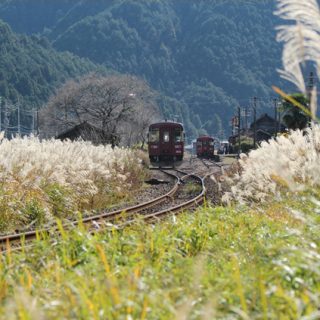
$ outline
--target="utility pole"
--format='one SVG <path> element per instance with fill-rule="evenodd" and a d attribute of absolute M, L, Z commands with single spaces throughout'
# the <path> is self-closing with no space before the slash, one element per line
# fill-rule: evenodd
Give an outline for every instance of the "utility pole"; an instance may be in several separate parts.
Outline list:
<path fill-rule="evenodd" d="M 234 134 L 234 117 L 232 117 L 231 120 L 231 132 L 233 136 Z"/>
<path fill-rule="evenodd" d="M 242 124 L 242 128 L 246 131 L 244 131 L 247 136 L 248 130 L 248 116 L 249 118 L 248 106 L 246 105 L 245 107 L 241 109 Z"/>
<path fill-rule="evenodd" d="M 254 126 L 254 139 L 253 146 L 255 150 L 256 148 L 256 115 L 257 101 L 257 97 L 254 97 L 253 100 L 253 112 L 254 120 L 253 118 L 254 124 L 253 122 Z"/>
<path fill-rule="evenodd" d="M 18 100 L 18 109 L 17 107 L 18 115 L 18 131 L 19 137 L 21 135 L 21 131 L 20 120 L 20 103 Z"/>
<path fill-rule="evenodd" d="M 35 110 L 33 110 L 32 115 L 32 128 L 31 132 L 34 136 L 35 130 Z"/>
<path fill-rule="evenodd" d="M 7 128 L 9 123 L 7 106 L 7 102 L 5 99 L 4 108 L 4 125 L 3 123 L 4 133 L 5 137 L 7 137 Z"/>
<path fill-rule="evenodd" d="M 245 111 L 245 130 L 247 136 L 248 134 L 248 107 L 246 104 Z"/>
<path fill-rule="evenodd" d="M 2 98 L 0 95 L 0 133 L 2 130 Z"/>
<path fill-rule="evenodd" d="M 38 137 L 39 133 L 39 108 L 37 108 L 36 115 L 37 131 L 36 129 L 37 135 Z"/>
<path fill-rule="evenodd" d="M 241 109 L 239 105 L 238 110 L 238 157 L 240 157 L 241 140 Z"/>
<path fill-rule="evenodd" d="M 234 136 L 235 136 L 237 132 L 236 133 L 237 121 L 237 117 L 238 116 L 234 115 L 231 120 L 232 134 Z"/>
<path fill-rule="evenodd" d="M 308 82 L 308 88 L 307 86 L 308 92 L 309 106 L 309 110 L 311 113 L 311 108 L 312 92 L 315 85 L 315 80 L 314 73 L 312 72 L 310 72 Z M 308 121 L 310 125 L 312 119 L 310 118 L 312 117 L 308 116 Z"/>
<path fill-rule="evenodd" d="M 275 127 L 275 132 L 274 134 L 276 138 L 277 136 L 278 130 L 277 111 L 277 107 L 278 99 L 276 98 L 273 99 L 274 107 L 274 111 Z"/>
<path fill-rule="evenodd" d="M 278 132 L 281 132 L 282 131 L 281 122 L 281 114 L 282 102 L 279 102 L 280 105 L 278 111 Z"/>
<path fill-rule="evenodd" d="M 310 72 L 308 82 L 308 95 L 309 101 L 311 100 L 311 96 L 312 90 L 314 86 L 314 73 L 312 72 Z"/>

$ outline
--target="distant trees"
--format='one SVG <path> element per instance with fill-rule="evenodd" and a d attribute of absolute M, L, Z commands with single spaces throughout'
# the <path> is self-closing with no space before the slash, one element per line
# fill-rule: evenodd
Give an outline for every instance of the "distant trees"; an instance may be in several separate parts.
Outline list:
<path fill-rule="evenodd" d="M 232 117 L 234 106 L 253 95 L 266 97 L 271 94 L 269 83 L 277 83 L 280 87 L 285 88 L 279 80 L 276 70 L 279 66 L 279 56 L 282 48 L 274 41 L 274 27 L 279 21 L 273 16 L 274 6 L 273 1 L 247 1 L 231 0 L 199 1 L 141 0 L 105 1 L 61 0 L 48 6 L 45 0 L 29 0 L 27 4 L 20 0 L 12 0 L 0 5 L 0 17 L 7 17 L 15 30 L 47 36 L 53 47 L 61 51 L 68 51 L 102 65 L 94 65 L 88 60 L 80 60 L 71 54 L 54 52 L 48 42 L 37 37 L 23 38 L 8 32 L 8 38 L 0 27 L 0 94 L 14 101 L 17 95 L 23 95 L 31 106 L 37 106 L 47 101 L 48 96 L 53 93 L 53 88 L 68 79 L 105 67 L 109 70 L 133 74 L 145 79 L 157 90 L 167 97 L 161 105 L 163 114 L 168 118 L 177 115 L 184 122 L 188 136 L 197 136 L 197 128 L 210 119 L 213 125 L 204 127 L 209 133 L 222 132 L 220 125 L 228 131 L 228 119 Z M 220 117 L 221 123 L 214 121 L 215 113 Z M 31 19 L 35 12 L 38 12 L 39 19 Z M 61 12 L 69 12 L 62 19 Z M 268 104 L 261 100 L 261 108 Z M 15 82 L 23 75 L 22 81 Z M 198 114 L 200 118 L 194 118 Z"/>
<path fill-rule="evenodd" d="M 50 95 L 54 92 L 54 88 L 68 79 L 99 70 L 106 71 L 103 67 L 98 67 L 93 63 L 85 59 L 81 59 L 67 52 L 61 53 L 57 52 L 52 48 L 47 39 L 36 36 L 32 36 L 18 35 L 11 30 L 8 25 L 0 20 L 0 95 L 12 104 L 16 104 L 20 100 L 23 110 L 29 111 L 38 107 L 47 101 Z"/>
<path fill-rule="evenodd" d="M 50 136 L 54 136 L 80 123 L 87 122 L 101 130 L 105 135 L 105 140 L 114 146 L 120 142 L 127 145 L 131 145 L 139 141 L 144 143 L 146 129 L 157 113 L 157 109 L 155 105 L 153 92 L 146 83 L 132 76 L 121 75 L 99 76 L 95 74 L 91 74 L 76 80 L 70 80 L 63 85 L 49 101 L 47 105 L 41 112 L 41 130 Z"/>
<path fill-rule="evenodd" d="M 218 114 L 214 114 L 214 134 L 220 138 L 223 138 L 225 136 L 225 132 L 224 132 L 221 118 Z"/>
<path fill-rule="evenodd" d="M 284 114 L 282 118 L 283 123 L 290 129 L 303 129 L 308 125 L 309 119 L 308 115 L 305 114 L 302 110 L 295 106 L 290 102 L 286 100 L 284 100 L 282 106 L 283 104 L 283 110 Z M 308 108 L 309 101 L 305 95 L 304 94 L 296 93 L 297 94 L 292 94 L 291 97 L 293 98 L 304 106 Z"/>
<path fill-rule="evenodd" d="M 246 99 L 252 95 L 265 96 L 272 94 L 268 83 L 278 83 L 277 69 L 279 61 L 280 47 L 274 40 L 274 27 L 277 21 L 273 15 L 274 4 L 269 1 L 258 1 L 252 2 L 235 0 L 224 1 L 134 1 L 130 0 L 118 1 L 102 1 L 102 7 L 98 14 L 92 12 L 97 4 L 92 5 L 90 1 L 78 1 L 79 5 L 70 10 L 70 15 L 63 20 L 70 28 L 61 28 L 61 24 L 54 25 L 48 35 L 53 41 L 54 47 L 60 50 L 69 51 L 120 72 L 136 74 L 146 79 L 150 84 L 164 95 L 179 100 L 180 104 L 186 105 L 182 113 L 184 123 L 189 134 L 196 135 L 200 123 L 194 124 L 194 114 L 199 114 L 201 123 L 206 122 L 215 113 L 221 118 L 223 127 L 226 131 L 228 127 L 227 119 L 233 115 L 233 106 L 238 103 L 236 97 Z M 164 115 L 179 115 L 180 105 L 176 105 L 162 108 Z M 211 127 L 206 130 L 211 133 L 216 127 Z M 260 106 L 266 105 L 262 101 Z M 188 118 L 187 108 L 190 112 Z"/>

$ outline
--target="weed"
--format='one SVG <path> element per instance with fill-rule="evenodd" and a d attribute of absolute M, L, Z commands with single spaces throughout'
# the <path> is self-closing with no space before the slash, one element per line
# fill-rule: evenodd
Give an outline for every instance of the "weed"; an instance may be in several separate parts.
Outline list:
<path fill-rule="evenodd" d="M 288 197 L 260 208 L 260 213 L 254 209 L 214 208 L 207 207 L 191 214 L 177 216 L 174 223 L 169 219 L 153 226 L 140 222 L 123 230 L 116 230 L 90 235 L 81 224 L 76 229 L 67 231 L 58 223 L 62 237 L 53 241 L 40 235 L 33 249 L 25 248 L 24 252 L 11 252 L 9 256 L 3 255 L 0 260 L 0 313 L 12 319 L 19 318 L 19 314 L 31 312 L 21 301 L 33 303 L 32 316 L 41 315 L 47 319 L 95 318 L 124 319 L 128 318 L 163 319 L 178 317 L 194 319 L 208 318 L 212 313 L 216 319 L 235 318 L 266 319 L 299 318 L 316 315 L 320 301 L 319 288 L 320 279 L 319 266 L 320 257 L 318 232 L 320 219 L 315 211 L 318 207 L 318 193 L 305 190 L 297 200 Z"/>

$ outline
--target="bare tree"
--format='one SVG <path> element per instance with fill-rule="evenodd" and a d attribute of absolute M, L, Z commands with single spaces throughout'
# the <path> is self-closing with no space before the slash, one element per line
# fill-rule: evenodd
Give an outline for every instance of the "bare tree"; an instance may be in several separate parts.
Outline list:
<path fill-rule="evenodd" d="M 41 123 L 41 129 L 45 136 L 54 136 L 80 123 L 87 122 L 101 130 L 105 133 L 107 141 L 114 145 L 120 142 L 120 138 L 125 142 L 129 144 L 136 143 L 137 139 L 144 142 L 146 128 L 157 113 L 154 98 L 154 93 L 146 83 L 132 76 L 115 75 L 104 77 L 91 74 L 77 80 L 70 80 L 51 97 L 46 107 L 42 110 L 40 115 Z"/>
<path fill-rule="evenodd" d="M 122 142 L 124 145 L 131 146 L 138 143 L 141 143 L 141 148 L 143 148 L 146 142 L 147 138 L 147 130 L 150 124 L 155 121 L 158 117 L 158 113 L 154 105 L 146 105 L 138 104 L 135 109 L 130 118 L 122 123 L 119 129 L 122 134 L 124 138 Z"/>

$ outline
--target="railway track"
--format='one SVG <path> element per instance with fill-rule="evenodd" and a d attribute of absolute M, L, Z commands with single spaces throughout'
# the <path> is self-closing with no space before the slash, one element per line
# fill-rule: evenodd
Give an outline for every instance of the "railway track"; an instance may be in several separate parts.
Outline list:
<path fill-rule="evenodd" d="M 212 167 L 217 167 L 221 169 L 221 172 L 223 172 L 223 165 L 218 163 L 213 160 L 204 158 L 201 158 L 201 162 L 209 169 L 214 168 Z"/>
<path fill-rule="evenodd" d="M 176 214 L 192 207 L 197 206 L 203 202 L 205 195 L 204 178 L 199 176 L 175 169 L 161 170 L 165 174 L 176 180 L 176 182 L 172 189 L 167 193 L 149 201 L 133 206 L 111 212 L 103 212 L 100 214 L 84 218 L 80 221 L 91 232 L 95 232 L 98 230 L 104 230 L 110 228 L 114 228 L 118 229 L 123 228 L 135 222 L 137 214 L 141 220 L 148 222 L 153 222 L 171 214 Z M 44 229 L 8 235 L 0 237 L 0 252 L 4 252 L 10 250 L 18 250 L 40 236 L 47 237 L 55 237 L 59 232 L 59 228 L 44 228 Z M 79 224 L 79 221 L 72 221 L 67 224 L 63 225 L 63 229 L 69 229 Z"/>

